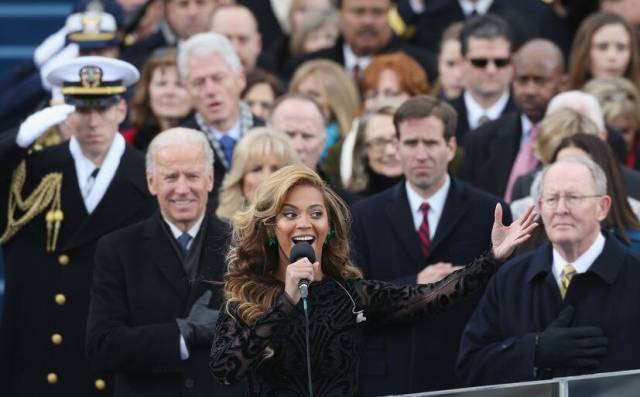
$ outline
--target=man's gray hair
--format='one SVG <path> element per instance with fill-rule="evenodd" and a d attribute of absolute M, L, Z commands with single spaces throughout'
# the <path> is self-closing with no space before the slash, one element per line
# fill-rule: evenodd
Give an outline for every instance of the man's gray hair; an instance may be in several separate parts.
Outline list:
<path fill-rule="evenodd" d="M 180 76 L 183 81 L 187 80 L 189 72 L 189 60 L 195 56 L 206 56 L 216 54 L 220 55 L 226 64 L 233 70 L 237 72 L 244 70 L 240 60 L 231 43 L 227 37 L 221 34 L 213 32 L 207 32 L 194 35 L 178 46 L 178 50 L 177 63 Z"/>
<path fill-rule="evenodd" d="M 601 167 L 595 162 L 589 158 L 584 156 L 571 156 L 557 161 L 556 162 L 545 167 L 541 174 L 541 183 L 538 184 L 537 189 L 534 195 L 534 199 L 537 201 L 541 198 L 544 181 L 545 176 L 550 168 L 557 164 L 564 163 L 581 164 L 588 168 L 593 179 L 595 187 L 595 191 L 594 194 L 599 195 L 607 195 L 607 178 L 605 173 Z"/>
<path fill-rule="evenodd" d="M 213 170 L 214 154 L 206 135 L 200 131 L 193 129 L 181 127 L 176 127 L 164 131 L 154 137 L 149 146 L 145 157 L 146 165 L 146 173 L 152 173 L 155 166 L 157 152 L 163 148 L 187 143 L 201 146 L 204 156 L 206 162 L 205 167 L 212 171 Z"/>
<path fill-rule="evenodd" d="M 546 116 L 561 108 L 569 108 L 587 116 L 595 123 L 600 131 L 605 131 L 605 123 L 602 109 L 598 101 L 593 95 L 578 90 L 574 90 L 561 93 L 553 97 L 547 107 Z"/>

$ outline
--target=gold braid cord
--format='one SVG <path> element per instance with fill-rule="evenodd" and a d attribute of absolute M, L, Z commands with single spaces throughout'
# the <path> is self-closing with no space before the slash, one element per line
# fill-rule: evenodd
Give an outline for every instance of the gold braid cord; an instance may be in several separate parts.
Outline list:
<path fill-rule="evenodd" d="M 5 231 L 0 237 L 0 244 L 7 242 L 25 225 L 46 209 L 50 208 L 45 217 L 47 234 L 46 249 L 49 253 L 55 251 L 61 224 L 64 217 L 61 207 L 61 191 L 63 174 L 59 172 L 50 173 L 44 176 L 40 183 L 26 199 L 22 199 L 22 191 L 26 178 L 26 163 L 22 161 L 13 173 L 9 195 L 7 226 Z M 17 218 L 17 210 L 21 211 L 22 215 Z"/>

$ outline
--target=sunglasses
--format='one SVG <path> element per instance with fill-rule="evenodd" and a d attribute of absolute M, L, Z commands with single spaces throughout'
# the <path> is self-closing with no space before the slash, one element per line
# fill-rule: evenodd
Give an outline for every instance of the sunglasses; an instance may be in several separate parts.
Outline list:
<path fill-rule="evenodd" d="M 510 64 L 510 58 L 493 58 L 495 59 L 487 58 L 470 58 L 470 62 L 474 67 L 479 68 L 486 68 L 489 62 L 491 62 L 498 68 L 502 68 Z"/>

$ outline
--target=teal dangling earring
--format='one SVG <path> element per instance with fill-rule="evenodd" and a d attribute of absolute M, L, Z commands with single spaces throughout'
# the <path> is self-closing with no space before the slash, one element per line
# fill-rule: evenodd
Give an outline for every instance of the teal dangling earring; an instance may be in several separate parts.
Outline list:
<path fill-rule="evenodd" d="M 328 245 L 328 243 L 332 240 L 335 235 L 335 231 L 334 230 L 330 230 L 327 235 L 325 240 L 324 245 Z"/>
<path fill-rule="evenodd" d="M 273 247 L 277 246 L 277 241 L 275 237 L 274 236 L 270 236 L 267 243 L 269 247 Z"/>

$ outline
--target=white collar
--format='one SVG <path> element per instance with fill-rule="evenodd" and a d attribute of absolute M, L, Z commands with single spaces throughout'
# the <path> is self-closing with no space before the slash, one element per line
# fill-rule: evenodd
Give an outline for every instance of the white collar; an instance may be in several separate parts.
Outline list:
<path fill-rule="evenodd" d="M 242 134 L 242 130 L 241 121 L 239 117 L 238 119 L 228 131 L 220 131 L 214 128 L 209 126 L 211 132 L 213 132 L 215 139 L 219 141 L 223 136 L 228 136 L 232 138 L 236 141 L 238 141 Z"/>
<path fill-rule="evenodd" d="M 423 202 L 427 202 L 430 208 L 428 214 L 430 237 L 432 240 L 435 233 L 445 205 L 451 182 L 449 175 L 446 173 L 443 185 L 432 195 L 428 198 L 423 198 L 420 194 L 415 191 L 408 181 L 405 181 L 405 183 L 409 205 L 414 222 L 415 229 L 418 230 L 423 220 L 423 215 L 419 208 Z"/>
<path fill-rule="evenodd" d="M 464 14 L 467 18 L 475 9 L 479 15 L 485 15 L 488 11 L 494 0 L 479 0 L 474 3 L 469 0 L 458 0 Z"/>
<path fill-rule="evenodd" d="M 347 72 L 351 77 L 353 67 L 357 64 L 360 68 L 360 73 L 362 74 L 371 61 L 373 57 L 371 55 L 365 56 L 360 57 L 355 54 L 347 43 L 343 44 L 344 61 L 344 65 Z"/>
<path fill-rule="evenodd" d="M 600 232 L 591 246 L 579 257 L 571 263 L 575 269 L 577 274 L 584 273 L 588 270 L 593 263 L 602 252 L 605 244 L 605 239 L 601 232 Z M 564 266 L 569 262 L 562 257 L 558 251 L 554 248 L 553 251 L 553 264 L 552 271 L 557 282 L 559 282 L 561 277 Z"/>
<path fill-rule="evenodd" d="M 194 224 L 186 233 L 191 236 L 192 240 L 196 237 L 204 218 L 204 214 L 202 214 L 198 220 Z M 181 230 L 170 221 L 166 217 L 162 216 L 164 221 L 166 222 L 170 229 L 174 238 L 176 239 L 184 233 L 182 230 Z"/>
<path fill-rule="evenodd" d="M 118 168 L 122 156 L 126 148 L 126 144 L 124 139 L 120 133 L 116 133 L 103 162 L 99 167 L 100 169 L 90 193 L 84 201 L 85 206 L 89 215 L 93 212 L 106 192 Z M 98 165 L 95 164 L 84 155 L 76 138 L 72 136 L 69 142 L 69 149 L 74 162 L 78 182 L 81 193 L 86 188 L 90 175 Z"/>
<path fill-rule="evenodd" d="M 483 116 L 487 116 L 490 120 L 494 120 L 500 117 L 510 97 L 509 90 L 505 90 L 503 94 L 492 106 L 485 110 L 471 95 L 468 91 L 464 91 L 463 98 L 467 110 L 467 114 L 470 130 L 476 129 L 479 125 L 479 119 Z"/>

